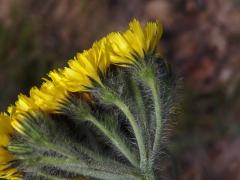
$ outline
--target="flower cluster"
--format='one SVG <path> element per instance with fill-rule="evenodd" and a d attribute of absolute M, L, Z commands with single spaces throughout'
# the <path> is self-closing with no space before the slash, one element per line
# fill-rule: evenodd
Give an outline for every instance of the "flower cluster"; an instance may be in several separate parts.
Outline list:
<path fill-rule="evenodd" d="M 21 133 L 21 121 L 23 121 L 26 114 L 41 111 L 49 113 L 56 113 L 60 105 L 60 101 L 67 98 L 70 93 L 83 93 L 93 86 L 93 80 L 101 85 L 101 75 L 105 75 L 108 70 L 110 65 L 125 66 L 125 67 L 134 64 L 138 59 L 142 59 L 147 55 L 154 54 L 157 44 L 162 33 L 162 28 L 159 23 L 153 22 L 147 23 L 143 28 L 137 20 L 133 20 L 129 25 L 129 29 L 124 32 L 114 32 L 94 43 L 91 49 L 76 54 L 74 58 L 68 61 L 68 67 L 51 71 L 48 75 L 48 77 L 43 79 L 44 81 L 40 87 L 33 87 L 30 91 L 29 96 L 21 94 L 18 96 L 18 100 L 8 108 L 7 113 L 0 114 L 0 178 L 17 179 L 22 176 L 14 168 L 10 168 L 9 162 L 11 162 L 14 158 L 5 148 L 10 141 L 10 136 L 15 130 Z"/>

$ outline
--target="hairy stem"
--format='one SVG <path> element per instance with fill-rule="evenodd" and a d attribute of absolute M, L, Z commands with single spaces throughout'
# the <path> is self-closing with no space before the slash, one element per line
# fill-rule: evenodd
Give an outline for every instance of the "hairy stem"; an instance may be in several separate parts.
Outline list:
<path fill-rule="evenodd" d="M 136 81 L 132 80 L 132 83 L 131 83 L 134 94 L 135 99 L 137 107 L 137 109 L 140 115 L 140 119 L 143 125 L 144 134 L 146 138 L 145 137 L 146 143 L 146 147 L 147 145 L 146 151 L 146 155 L 148 159 L 149 157 L 149 153 L 151 150 L 151 141 L 149 129 L 149 124 L 147 118 L 146 111 L 142 95 L 139 87 Z M 142 166 L 146 165 L 147 166 L 146 162 L 145 164 L 140 165 Z"/>
<path fill-rule="evenodd" d="M 144 141 L 143 134 L 141 131 L 140 127 L 138 125 L 136 120 L 133 115 L 130 111 L 127 105 L 121 101 L 121 100 L 117 98 L 114 102 L 114 103 L 125 115 L 129 121 L 129 122 L 133 129 L 137 142 L 140 154 L 140 167 L 141 169 L 146 167 L 147 159 L 145 143 Z"/>
<path fill-rule="evenodd" d="M 76 146 L 80 152 L 86 155 L 94 161 L 99 162 L 101 162 L 105 167 L 118 168 L 127 170 L 127 169 L 129 170 L 133 167 L 130 167 L 119 162 L 113 160 L 113 159 L 106 157 L 103 156 L 83 146 L 76 145 Z"/>
<path fill-rule="evenodd" d="M 155 82 L 154 76 L 149 82 L 149 86 L 152 92 L 154 104 L 155 113 L 156 121 L 156 127 L 154 141 L 153 147 L 150 159 L 150 165 L 152 166 L 154 162 L 156 155 L 158 152 L 160 148 L 161 134 L 162 123 L 161 106 L 159 93 L 158 89 L 156 85 L 156 80 Z"/>
<path fill-rule="evenodd" d="M 43 172 L 37 172 L 37 176 L 44 177 L 45 179 L 52 180 L 65 180 L 65 178 L 61 178 L 57 176 L 49 175 Z"/>
<path fill-rule="evenodd" d="M 150 171 L 146 173 L 144 177 L 144 180 L 155 180 L 154 172 L 152 171 Z"/>
<path fill-rule="evenodd" d="M 148 123 L 145 109 L 144 102 L 142 97 L 141 92 L 136 82 L 137 81 L 132 80 L 131 84 L 132 86 L 133 92 L 134 90 L 134 95 L 137 106 L 137 107 L 139 111 L 138 113 L 140 114 L 140 120 L 141 120 L 143 124 L 145 129 L 149 128 L 148 127 Z"/>
<path fill-rule="evenodd" d="M 53 166 L 65 171 L 81 175 L 86 176 L 88 176 L 99 179 L 117 179 L 121 180 L 128 179 L 130 180 L 131 178 L 132 180 L 139 179 L 133 174 L 135 173 L 124 172 L 126 173 L 119 173 L 118 170 L 102 170 L 100 164 L 98 168 L 96 165 L 92 166 L 93 164 L 90 165 L 82 164 L 82 162 L 76 160 L 60 158 L 45 157 L 41 157 L 40 161 L 39 159 L 38 161 L 38 165 L 40 165 Z"/>
<path fill-rule="evenodd" d="M 126 144 L 118 134 L 119 133 L 112 132 L 108 129 L 95 118 L 94 116 L 90 115 L 89 115 L 87 119 L 87 120 L 91 122 L 101 131 L 106 135 L 113 144 L 115 146 L 120 150 L 131 163 L 133 165 L 137 167 L 138 166 L 138 162 L 136 156 L 131 152 L 129 148 Z"/>

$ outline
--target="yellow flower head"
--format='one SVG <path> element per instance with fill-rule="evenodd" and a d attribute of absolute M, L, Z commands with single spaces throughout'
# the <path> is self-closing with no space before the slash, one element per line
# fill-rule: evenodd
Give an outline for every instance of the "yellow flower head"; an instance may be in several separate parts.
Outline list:
<path fill-rule="evenodd" d="M 15 106 L 12 105 L 8 107 L 8 113 L 11 119 L 11 121 L 18 120 L 22 120 L 24 119 L 24 115 L 29 112 L 39 109 L 31 98 L 26 96 L 26 95 L 21 94 L 18 96 L 18 100 L 15 102 Z"/>
<path fill-rule="evenodd" d="M 133 20 L 129 25 L 129 30 L 122 33 L 112 33 L 106 37 L 103 38 L 99 41 L 94 43 L 92 47 L 88 50 L 86 50 L 82 53 L 78 53 L 74 58 L 68 61 L 68 67 L 61 69 L 51 71 L 48 75 L 51 81 L 46 79 L 40 88 L 34 87 L 30 90 L 30 97 L 20 94 L 17 101 L 14 106 L 10 107 L 8 111 L 12 119 L 22 120 L 24 114 L 31 111 L 37 111 L 39 110 L 49 112 L 54 112 L 58 109 L 60 100 L 64 99 L 69 93 L 76 92 L 81 93 L 88 90 L 88 88 L 93 86 L 92 79 L 101 85 L 100 72 L 103 76 L 111 64 L 124 65 L 132 64 L 139 59 L 143 58 L 147 54 L 153 54 L 155 50 L 160 37 L 162 33 L 162 28 L 160 24 L 152 22 L 146 24 L 143 28 L 137 20 Z"/>
<path fill-rule="evenodd" d="M 159 23 L 153 22 L 147 23 L 145 27 L 142 27 L 138 21 L 137 20 L 133 20 L 129 25 L 129 30 L 126 31 L 122 33 L 116 32 L 118 33 L 112 33 L 107 37 L 111 44 L 112 50 L 110 57 L 111 63 L 121 65 L 132 64 L 138 59 L 142 59 L 145 55 L 149 54 L 153 54 L 156 48 L 158 42 L 162 34 L 162 27 Z"/>
<path fill-rule="evenodd" d="M 45 83 L 44 81 L 40 88 L 34 87 L 30 90 L 30 95 L 29 97 L 25 95 L 21 94 L 18 96 L 18 100 L 15 102 L 15 106 L 11 106 L 8 108 L 8 112 L 12 122 L 24 120 L 26 113 L 32 113 L 36 112 L 40 110 L 46 112 L 55 112 L 57 111 L 60 104 L 60 101 L 66 97 L 68 92 L 64 89 L 56 85 L 52 82 L 46 79 L 45 78 Z"/>
<path fill-rule="evenodd" d="M 129 25 L 129 29 L 122 33 L 116 32 L 109 35 L 94 43 L 92 47 L 88 50 L 86 50 L 82 53 L 78 53 L 74 58 L 68 61 L 68 67 L 61 69 L 51 71 L 48 76 L 51 80 L 44 79 L 45 81 L 40 88 L 34 87 L 30 90 L 30 97 L 20 94 L 14 106 L 9 106 L 8 112 L 12 120 L 20 120 L 24 119 L 26 113 L 38 111 L 40 110 L 46 112 L 56 112 L 59 107 L 59 102 L 68 96 L 69 93 L 76 93 L 74 92 L 83 93 L 93 86 L 92 80 L 100 84 L 102 84 L 100 76 L 105 74 L 111 64 L 114 64 L 124 66 L 135 63 L 138 59 L 142 59 L 146 55 L 153 54 L 155 50 L 162 33 L 162 28 L 159 23 L 153 22 L 147 23 L 143 28 L 137 20 L 133 20 Z"/>
<path fill-rule="evenodd" d="M 16 169 L 10 167 L 8 163 L 13 160 L 13 155 L 12 155 L 4 148 L 9 144 L 10 140 L 10 136 L 13 132 L 13 128 L 11 126 L 11 121 L 9 116 L 8 116 L 4 113 L 0 113 L 0 178 L 7 179 L 19 179 L 20 174 L 18 174 Z"/>
<path fill-rule="evenodd" d="M 107 47 L 107 42 L 105 38 L 104 38 L 98 42 L 95 43 L 91 49 L 87 50 L 86 50 L 82 53 L 77 53 L 77 54 L 74 58 L 74 59 L 69 60 L 68 63 L 69 67 L 65 67 L 62 71 L 61 69 L 50 72 L 48 76 L 52 79 L 52 81 L 60 86 L 70 92 L 82 92 L 87 90 L 87 88 L 92 87 L 92 80 L 96 81 L 97 83 L 101 84 L 99 73 L 105 74 L 108 67 L 110 63 L 109 58 L 109 54 L 107 50 L 108 46 Z"/>
<path fill-rule="evenodd" d="M 8 107 L 8 112 L 10 120 L 11 126 L 16 130 L 18 130 L 14 124 L 16 122 L 23 121 L 25 117 L 26 113 L 35 112 L 33 111 L 39 110 L 39 109 L 31 98 L 26 96 L 22 94 L 21 93 L 18 97 L 18 99 L 15 103 L 15 106 L 12 106 L 14 105 Z"/>
<path fill-rule="evenodd" d="M 51 71 L 48 76 L 51 80 L 44 79 L 45 81 L 40 88 L 34 87 L 30 90 L 30 97 L 20 94 L 14 106 L 9 106 L 8 112 L 12 120 L 20 120 L 24 119 L 26 113 L 38 111 L 40 110 L 46 112 L 56 112 L 59 107 L 59 102 L 65 98 L 70 93 L 76 92 L 81 93 L 87 90 L 93 86 L 92 79 L 101 85 L 100 73 L 104 75 L 111 64 L 121 65 L 124 66 L 135 63 L 138 59 L 142 59 L 147 54 L 153 54 L 155 50 L 162 33 L 162 28 L 159 23 L 153 22 L 147 23 L 143 28 L 137 20 L 133 20 L 129 25 L 129 29 L 122 33 L 116 32 L 109 35 L 94 43 L 91 49 L 86 50 L 82 53 L 78 53 L 74 58 L 68 61 L 68 67 L 61 69 Z"/>
<path fill-rule="evenodd" d="M 67 96 L 67 91 L 59 86 L 56 85 L 52 82 L 46 79 L 44 80 L 46 81 L 42 84 L 40 89 L 36 87 L 33 87 L 30 91 L 30 96 L 36 106 L 40 109 L 45 112 L 55 112 L 59 107 L 59 102 Z"/>

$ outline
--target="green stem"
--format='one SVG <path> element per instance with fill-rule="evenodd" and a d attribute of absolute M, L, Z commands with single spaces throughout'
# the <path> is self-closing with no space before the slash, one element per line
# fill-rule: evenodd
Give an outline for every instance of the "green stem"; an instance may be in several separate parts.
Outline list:
<path fill-rule="evenodd" d="M 134 93 L 135 99 L 137 105 L 138 111 L 139 109 L 140 118 L 143 124 L 145 129 L 147 129 L 148 125 L 148 123 L 146 113 L 144 104 L 141 94 L 141 92 L 137 84 L 133 79 L 132 82 L 132 88 Z"/>
<path fill-rule="evenodd" d="M 51 150 L 60 154 L 67 157 L 75 159 L 76 157 L 77 156 L 63 146 L 58 146 L 50 142 L 47 137 L 43 134 L 42 134 L 34 127 L 32 126 L 31 128 L 31 124 L 26 122 L 24 125 L 25 127 L 30 128 L 25 130 L 26 132 L 24 136 L 26 136 L 26 140 L 31 139 L 29 140 L 36 144 L 36 146 L 45 148 Z M 26 131 L 29 130 L 28 132 Z M 28 137 L 30 138 L 27 138 Z"/>
<path fill-rule="evenodd" d="M 126 144 L 118 134 L 119 133 L 112 132 L 110 131 L 95 118 L 94 116 L 90 115 L 88 115 L 90 116 L 86 119 L 91 122 L 100 130 L 108 137 L 113 144 L 114 145 L 119 149 L 132 164 L 133 165 L 137 167 L 138 167 L 138 162 L 136 157 L 129 149 L 129 148 Z"/>
<path fill-rule="evenodd" d="M 83 146 L 79 146 L 78 144 L 75 144 L 81 152 L 87 155 L 94 160 L 98 162 L 104 162 L 106 163 L 102 165 L 105 166 L 109 166 L 111 164 L 112 167 L 116 167 L 124 169 L 128 169 L 131 167 L 128 167 L 122 164 L 105 157 L 98 155 L 92 151 L 87 148 Z M 42 144 L 44 147 L 45 148 L 51 150 L 60 154 L 71 159 L 81 159 L 81 157 L 76 154 L 73 153 L 67 149 L 63 148 L 65 146 L 56 146 L 56 145 L 49 142 L 44 141 Z M 96 122 L 98 122 L 97 120 Z"/>
<path fill-rule="evenodd" d="M 139 148 L 140 156 L 140 167 L 141 169 L 146 167 L 147 160 L 146 149 L 143 137 L 143 135 L 140 128 L 139 127 L 136 120 L 133 115 L 130 111 L 127 105 L 124 103 L 118 98 L 115 99 L 114 103 L 125 115 L 129 121 L 129 122 L 133 129 L 137 142 Z"/>
<path fill-rule="evenodd" d="M 112 104 L 118 107 L 125 115 L 132 128 L 137 141 L 138 146 L 140 155 L 140 167 L 144 172 L 147 163 L 147 159 L 145 143 L 143 136 L 142 128 L 138 126 L 137 120 L 136 120 L 126 104 L 115 94 L 115 92 L 110 89 L 106 87 L 101 87 L 101 96 L 105 103 Z"/>
<path fill-rule="evenodd" d="M 40 165 L 53 166 L 63 170 L 69 172 L 85 176 L 88 176 L 99 179 L 117 179 L 121 180 L 128 179 L 136 180 L 137 178 L 135 175 L 135 174 L 127 172 L 121 174 L 116 170 L 111 171 L 109 170 L 103 170 L 98 168 L 100 167 L 92 167 L 92 165 L 89 165 L 83 164 L 79 161 L 70 159 L 57 158 L 47 157 L 43 157 L 38 161 L 38 165 Z"/>
<path fill-rule="evenodd" d="M 45 173 L 41 172 L 37 172 L 37 176 L 41 176 L 45 178 L 45 179 L 52 180 L 62 180 L 60 179 L 65 180 L 65 178 L 61 178 L 57 176 L 49 175 Z"/>
<path fill-rule="evenodd" d="M 156 155 L 158 152 L 160 148 L 161 135 L 162 121 L 161 109 L 160 98 L 157 87 L 156 88 L 156 83 L 153 76 L 153 78 L 148 82 L 149 84 L 149 86 L 152 92 L 153 97 L 154 105 L 156 120 L 156 125 L 155 136 L 154 141 L 153 148 L 150 159 L 150 166 L 152 166 L 154 162 Z"/>
<path fill-rule="evenodd" d="M 129 170 L 133 167 L 130 167 L 128 166 L 113 160 L 113 159 L 102 156 L 101 155 L 96 153 L 91 150 L 80 145 L 80 146 L 76 144 L 76 147 L 78 147 L 78 150 L 82 153 L 86 155 L 92 159 L 93 160 L 97 162 L 95 163 L 99 162 L 103 163 L 105 167 L 119 168 L 127 170 L 127 169 Z"/>
<path fill-rule="evenodd" d="M 153 171 L 148 171 L 150 172 L 146 173 L 145 177 L 144 175 L 144 180 L 155 180 L 155 176 Z"/>
<path fill-rule="evenodd" d="M 146 153 L 147 157 L 149 157 L 149 153 L 151 150 L 151 142 L 150 131 L 148 122 L 147 118 L 146 111 L 144 103 L 141 92 L 138 85 L 136 81 L 132 80 L 132 87 L 134 94 L 135 100 L 137 105 L 137 109 L 140 115 L 140 119 L 143 125 L 144 133 L 144 134 L 146 137 L 146 146 L 147 144 Z M 146 163 L 145 165 L 147 165 Z"/>
<path fill-rule="evenodd" d="M 59 146 L 57 146 L 49 142 L 44 142 L 44 147 L 51 150 L 63 155 L 66 157 L 70 158 L 71 159 L 76 159 L 76 155 L 71 152 L 72 151 L 66 150 L 66 149 Z"/>

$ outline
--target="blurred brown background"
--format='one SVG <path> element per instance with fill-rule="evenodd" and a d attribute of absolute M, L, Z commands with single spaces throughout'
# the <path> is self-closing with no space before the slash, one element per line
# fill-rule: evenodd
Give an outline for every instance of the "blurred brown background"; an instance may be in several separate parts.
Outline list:
<path fill-rule="evenodd" d="M 172 65 L 175 72 L 179 73 L 183 78 L 183 103 L 182 114 L 174 128 L 172 138 L 169 144 L 169 149 L 171 153 L 172 165 L 160 167 L 163 171 L 163 180 L 172 178 L 184 180 L 223 180 L 227 179 L 236 180 L 240 179 L 240 56 L 240 0 L 130 0 L 43 0 L 39 1 L 31 0 L 0 0 L 0 103 L 0 110 L 5 111 L 7 106 L 15 101 L 20 92 L 27 94 L 31 86 L 40 84 L 42 78 L 51 69 L 64 66 L 69 58 L 73 57 L 76 52 L 89 48 L 93 42 L 110 32 L 126 29 L 129 21 L 136 18 L 143 23 L 157 19 L 163 23 L 164 27 L 163 39 L 159 45 L 163 55 Z"/>

